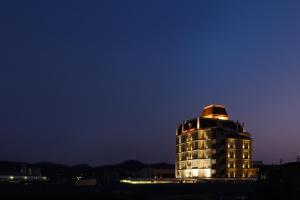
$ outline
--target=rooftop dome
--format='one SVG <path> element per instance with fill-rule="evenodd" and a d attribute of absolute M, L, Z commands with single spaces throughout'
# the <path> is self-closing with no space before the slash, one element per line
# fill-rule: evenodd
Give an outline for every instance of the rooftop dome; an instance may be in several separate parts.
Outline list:
<path fill-rule="evenodd" d="M 224 120 L 228 120 L 229 118 L 226 111 L 225 107 L 222 105 L 213 104 L 209 105 L 205 107 L 204 108 L 202 113 L 202 117 L 204 118 L 208 118 Z"/>

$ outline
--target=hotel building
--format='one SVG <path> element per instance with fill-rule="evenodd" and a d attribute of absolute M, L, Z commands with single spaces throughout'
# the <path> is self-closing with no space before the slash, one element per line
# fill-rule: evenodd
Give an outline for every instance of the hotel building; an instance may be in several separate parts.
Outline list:
<path fill-rule="evenodd" d="M 229 120 L 225 107 L 222 105 L 209 105 L 204 108 L 202 115 L 179 124 L 176 130 L 176 163 L 175 172 L 176 178 L 181 179 L 221 178 L 232 179 L 242 179 L 251 178 L 256 176 L 255 172 L 252 168 L 252 145 L 251 134 L 245 131 L 243 125 L 236 121 Z"/>

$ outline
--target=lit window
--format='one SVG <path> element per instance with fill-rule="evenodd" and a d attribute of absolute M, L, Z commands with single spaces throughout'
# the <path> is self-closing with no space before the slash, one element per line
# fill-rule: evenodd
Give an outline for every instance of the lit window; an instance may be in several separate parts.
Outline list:
<path fill-rule="evenodd" d="M 228 168 L 235 168 L 235 163 L 232 161 L 231 160 L 228 164 Z"/>

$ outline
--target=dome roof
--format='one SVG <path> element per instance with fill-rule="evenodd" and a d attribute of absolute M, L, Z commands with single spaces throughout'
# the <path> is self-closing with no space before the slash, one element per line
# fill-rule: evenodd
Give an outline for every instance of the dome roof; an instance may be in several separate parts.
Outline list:
<path fill-rule="evenodd" d="M 214 104 L 210 104 L 212 105 L 209 105 L 205 107 L 204 108 L 202 113 L 202 117 L 205 118 L 219 119 L 224 120 L 228 120 L 229 118 L 226 111 L 225 107 L 222 105 Z"/>

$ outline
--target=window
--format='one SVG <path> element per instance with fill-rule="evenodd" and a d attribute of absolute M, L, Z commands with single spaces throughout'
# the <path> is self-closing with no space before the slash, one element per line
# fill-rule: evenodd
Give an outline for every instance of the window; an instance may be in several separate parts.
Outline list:
<path fill-rule="evenodd" d="M 184 152 L 181 157 L 183 159 L 181 160 L 186 160 L 186 154 Z"/>
<path fill-rule="evenodd" d="M 186 148 L 186 151 L 190 151 L 191 149 L 191 145 L 188 143 L 186 146 L 187 150 Z"/>
<path fill-rule="evenodd" d="M 186 151 L 186 145 L 184 143 L 181 147 L 182 152 Z"/>
<path fill-rule="evenodd" d="M 192 134 L 192 139 L 194 140 L 198 140 L 198 134 L 199 133 L 195 132 L 193 133 Z"/>
<path fill-rule="evenodd" d="M 250 142 L 248 141 L 244 141 L 243 144 L 243 148 L 246 149 L 250 149 Z"/>
<path fill-rule="evenodd" d="M 234 168 L 235 167 L 234 162 L 235 161 L 229 161 L 228 164 L 228 168 Z"/>
<path fill-rule="evenodd" d="M 198 158 L 201 159 L 204 157 L 203 153 L 204 155 L 203 149 L 202 151 L 198 151 Z"/>
<path fill-rule="evenodd" d="M 191 167 L 191 162 L 187 162 L 187 168 L 190 169 Z"/>
<path fill-rule="evenodd" d="M 243 155 L 243 158 L 248 159 L 250 158 L 249 152 L 245 152 Z"/>
<path fill-rule="evenodd" d="M 250 165 L 248 161 L 246 161 L 245 163 L 244 161 L 243 168 L 250 168 Z"/>
<path fill-rule="evenodd" d="M 233 141 L 228 141 L 228 148 L 235 148 L 235 142 Z"/>
<path fill-rule="evenodd" d="M 230 173 L 230 177 L 235 177 L 235 174 L 232 170 Z"/>
<path fill-rule="evenodd" d="M 198 158 L 198 154 L 196 150 L 194 153 L 193 151 L 193 159 L 197 159 Z"/>
<path fill-rule="evenodd" d="M 185 143 L 186 141 L 186 135 L 183 135 L 181 138 L 181 143 Z"/>
<path fill-rule="evenodd" d="M 204 135 L 202 131 L 199 131 L 198 134 L 198 138 L 199 140 L 203 140 Z"/>
<path fill-rule="evenodd" d="M 203 149 L 204 145 L 203 146 L 203 141 L 199 141 L 198 143 L 198 147 L 199 149 Z"/>
<path fill-rule="evenodd" d="M 235 156 L 234 157 L 234 152 L 232 151 L 230 152 L 229 153 L 229 158 L 234 158 Z"/>
<path fill-rule="evenodd" d="M 193 142 L 192 144 L 192 148 L 195 149 L 197 149 L 198 145 L 198 142 Z"/>
<path fill-rule="evenodd" d="M 186 167 L 185 162 L 183 162 L 179 164 L 179 169 L 186 169 Z"/>

